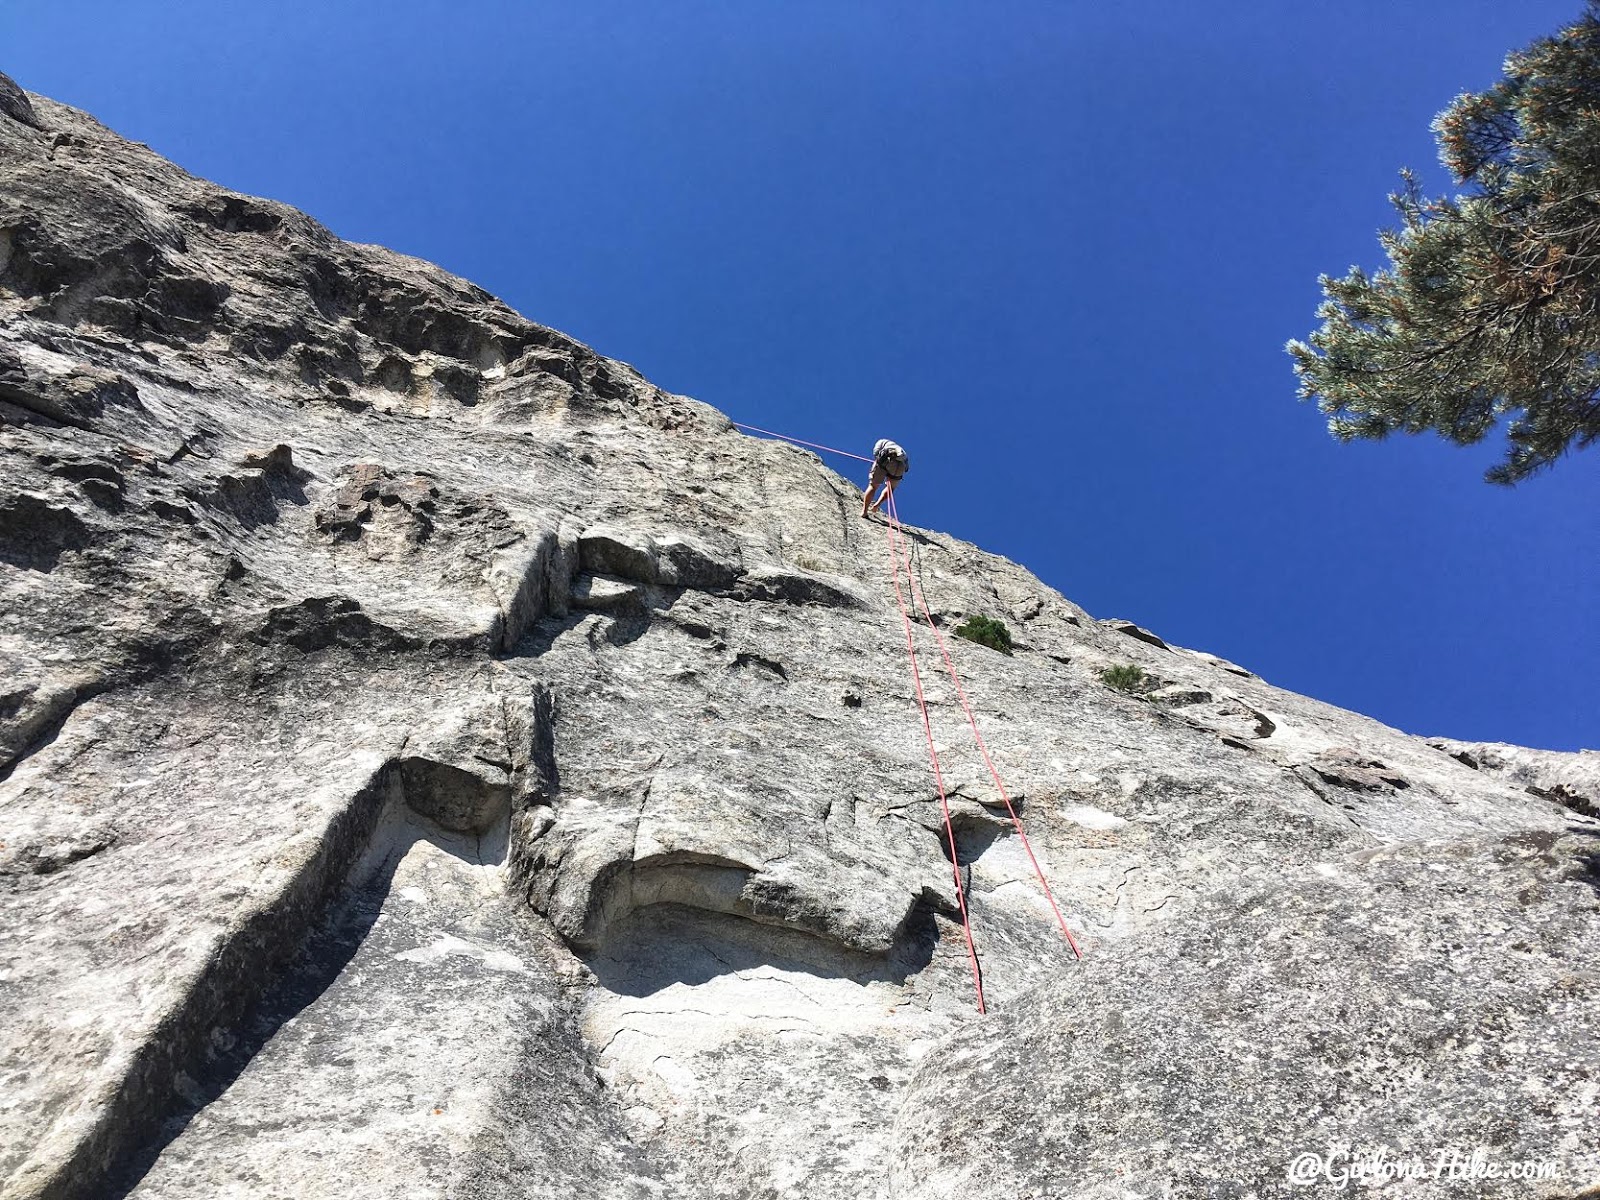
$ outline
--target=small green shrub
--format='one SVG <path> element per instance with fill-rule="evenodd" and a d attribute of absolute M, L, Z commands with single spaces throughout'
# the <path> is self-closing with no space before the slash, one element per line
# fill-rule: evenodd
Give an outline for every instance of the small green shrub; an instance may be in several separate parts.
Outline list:
<path fill-rule="evenodd" d="M 954 630 L 955 636 L 983 645 L 1009 656 L 1013 651 L 1012 639 L 1008 629 L 1002 621 L 982 615 L 973 615 Z"/>
<path fill-rule="evenodd" d="M 1101 680 L 1107 687 L 1132 695 L 1138 695 L 1146 691 L 1151 682 L 1142 668 L 1134 664 L 1119 664 L 1103 669 L 1100 673 Z"/>

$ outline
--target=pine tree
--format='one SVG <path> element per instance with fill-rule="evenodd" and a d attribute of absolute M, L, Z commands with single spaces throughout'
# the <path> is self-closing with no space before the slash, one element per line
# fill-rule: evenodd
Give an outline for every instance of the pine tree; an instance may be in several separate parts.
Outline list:
<path fill-rule="evenodd" d="M 1290 342 L 1302 399 L 1316 399 L 1340 441 L 1433 430 L 1460 446 L 1480 442 L 1506 417 L 1507 457 L 1486 474 L 1491 483 L 1513 484 L 1546 467 L 1572 447 L 1583 448 L 1600 438 L 1600 0 L 1590 0 L 1579 21 L 1507 58 L 1502 80 L 1485 92 L 1461 94 L 1433 123 L 1443 162 L 1464 192 L 1451 199 L 1426 199 L 1409 171 L 1393 199 L 1401 218 L 1401 227 L 1379 234 L 1390 266 L 1369 276 L 1357 267 L 1341 279 L 1322 277 L 1321 327 L 1306 342 Z"/>

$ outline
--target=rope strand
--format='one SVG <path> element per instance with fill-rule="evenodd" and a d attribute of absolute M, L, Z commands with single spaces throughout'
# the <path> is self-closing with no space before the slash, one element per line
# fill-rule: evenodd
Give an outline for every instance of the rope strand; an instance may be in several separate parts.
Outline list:
<path fill-rule="evenodd" d="M 965 941 L 970 962 L 979 1013 L 984 1015 L 986 1008 L 981 976 L 965 895 L 949 804 L 935 744 L 915 651 L 911 619 L 906 607 L 900 584 L 900 558 L 895 546 L 895 530 L 891 527 L 887 530 L 896 599 L 901 612 L 917 699 L 941 804 Z"/>
<path fill-rule="evenodd" d="M 985 742 L 947 646 L 929 610 L 924 590 L 912 564 L 912 549 L 899 520 L 892 488 L 887 496 L 887 532 L 896 600 L 902 617 L 917 700 L 942 809 L 964 935 L 980 1014 L 986 1012 L 980 967 L 973 937 L 946 788 L 935 744 L 914 643 L 911 616 L 905 602 L 905 592 L 910 594 L 915 608 L 933 634 L 981 756 L 994 781 L 1009 816 L 1064 937 L 1077 959 L 1082 960 L 1081 950 L 1064 917 Z M 868 457 L 735 421 L 730 424 L 742 430 L 862 462 L 874 461 Z M 904 594 L 899 583 L 903 551 L 907 582 Z"/>
<path fill-rule="evenodd" d="M 933 633 L 984 762 L 993 779 L 1062 933 L 1077 959 L 1082 960 L 1082 953 L 1061 912 L 999 773 L 992 760 L 945 642 L 929 611 L 924 592 L 912 572 L 908 553 L 906 560 L 908 587 L 928 627 Z M 892 491 L 887 499 L 891 529 L 899 534 L 902 546 L 909 544 L 900 525 Z"/>
<path fill-rule="evenodd" d="M 800 445 L 864 462 L 873 462 L 871 458 L 816 443 L 803 440 L 735 421 L 729 422 L 737 428 Z"/>

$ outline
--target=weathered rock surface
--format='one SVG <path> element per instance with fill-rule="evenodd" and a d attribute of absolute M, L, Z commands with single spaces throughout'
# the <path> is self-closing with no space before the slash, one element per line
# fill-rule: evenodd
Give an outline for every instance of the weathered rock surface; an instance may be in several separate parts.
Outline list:
<path fill-rule="evenodd" d="M 1431 737 L 1427 742 L 1471 768 L 1522 786 L 1530 794 L 1555 801 L 1590 817 L 1600 816 L 1600 751 L 1587 750 L 1572 754 L 1537 750 L 1500 743 L 1469 743 Z"/>
<path fill-rule="evenodd" d="M 1294 1156 L 1349 1145 L 1427 1159 L 1453 1148 L 1557 1171 L 1541 1181 L 1409 1179 L 1404 1195 L 1565 1196 L 1600 1181 L 1594 1131 L 1600 1092 L 1600 850 L 1595 757 L 1421 740 L 1298 695 L 1123 621 L 1098 622 L 1013 564 L 932 531 L 909 530 L 913 567 L 942 626 L 982 612 L 1012 627 L 1015 656 L 946 638 L 987 741 L 1085 957 L 1075 961 L 1056 928 L 924 628 L 917 635 L 991 1013 L 975 1014 L 953 876 L 890 583 L 887 528 L 859 519 L 855 489 L 801 449 L 741 437 L 722 419 L 422 262 L 338 240 L 299 212 L 200 182 L 77 112 L 0 80 L 0 1196 L 21 1197 L 784 1196 L 962 1198 L 1283 1195 Z M 1151 689 L 1132 697 L 1102 686 L 1100 669 L 1140 665 Z"/>

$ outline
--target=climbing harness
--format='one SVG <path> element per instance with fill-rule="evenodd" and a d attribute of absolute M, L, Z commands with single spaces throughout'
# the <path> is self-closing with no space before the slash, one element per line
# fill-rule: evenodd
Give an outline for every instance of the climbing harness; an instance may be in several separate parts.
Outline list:
<path fill-rule="evenodd" d="M 986 1013 L 981 971 L 972 930 L 943 773 L 933 735 L 913 633 L 912 609 L 916 610 L 933 635 L 977 745 L 1064 938 L 1078 960 L 1083 954 L 1062 914 L 980 730 L 944 638 L 932 617 L 921 583 L 913 567 L 909 541 L 900 522 L 892 490 L 887 497 L 887 534 L 895 597 L 901 613 L 916 696 L 941 807 L 965 941 L 972 972 L 979 1014 Z M 733 421 L 738 428 L 864 462 L 874 461 L 867 457 Z M 902 563 L 907 580 L 903 592 L 900 580 Z M 906 605 L 906 594 L 912 598 L 911 609 Z"/>

